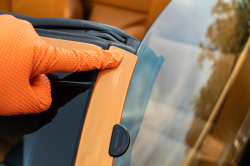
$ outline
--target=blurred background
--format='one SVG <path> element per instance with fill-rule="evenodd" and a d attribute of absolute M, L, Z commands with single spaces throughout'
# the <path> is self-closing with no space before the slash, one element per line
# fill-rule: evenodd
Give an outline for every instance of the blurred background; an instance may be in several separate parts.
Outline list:
<path fill-rule="evenodd" d="M 0 10 L 36 17 L 50 17 L 63 18 L 82 19 L 111 25 L 119 28 L 123 30 L 133 36 L 139 40 L 141 40 L 155 19 L 170 1 L 171 0 L 0 0 Z"/>

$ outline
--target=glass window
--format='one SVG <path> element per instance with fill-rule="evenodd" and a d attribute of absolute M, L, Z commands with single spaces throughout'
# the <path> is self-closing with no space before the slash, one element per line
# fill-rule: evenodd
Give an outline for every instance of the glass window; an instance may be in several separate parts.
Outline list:
<path fill-rule="evenodd" d="M 243 49 L 248 50 L 249 27 L 250 1 L 246 0 L 173 0 L 166 8 L 151 27 L 144 38 L 137 54 L 138 62 L 130 84 L 122 116 L 121 122 L 129 131 L 131 138 L 129 150 L 123 156 L 114 159 L 114 166 L 157 166 L 168 165 L 172 166 L 187 165 L 193 166 L 214 165 L 238 165 L 242 139 L 248 140 L 249 125 L 246 120 L 250 106 L 249 79 L 249 59 Z"/>

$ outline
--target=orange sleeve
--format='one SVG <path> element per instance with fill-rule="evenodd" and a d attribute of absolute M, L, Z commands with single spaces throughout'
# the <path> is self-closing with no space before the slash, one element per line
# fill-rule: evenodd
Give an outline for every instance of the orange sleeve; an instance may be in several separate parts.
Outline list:
<path fill-rule="evenodd" d="M 50 46 L 45 43 L 38 35 L 31 24 L 27 21 L 21 20 L 9 15 L 0 15 L 0 93 L 0 115 L 13 115 L 35 113 L 39 113 L 48 109 L 51 103 L 51 89 L 49 80 L 44 74 L 55 72 L 68 72 L 83 71 L 95 69 L 102 69 L 115 67 L 120 63 L 123 58 L 120 52 L 116 51 L 95 50 L 89 51 L 70 49 L 64 49 Z"/>

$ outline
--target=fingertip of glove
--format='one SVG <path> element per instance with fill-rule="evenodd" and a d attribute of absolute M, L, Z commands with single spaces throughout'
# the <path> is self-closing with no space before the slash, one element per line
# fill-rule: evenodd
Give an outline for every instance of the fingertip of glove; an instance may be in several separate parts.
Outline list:
<path fill-rule="evenodd" d="M 119 63 L 123 60 L 124 57 L 122 53 L 116 50 L 113 50 L 111 51 L 115 60 Z"/>
<path fill-rule="evenodd" d="M 103 63 L 103 66 L 101 70 L 108 68 L 112 68 L 116 67 L 120 64 L 124 57 L 121 52 L 120 52 L 116 50 L 109 50 L 108 53 L 110 55 L 107 55 Z"/>

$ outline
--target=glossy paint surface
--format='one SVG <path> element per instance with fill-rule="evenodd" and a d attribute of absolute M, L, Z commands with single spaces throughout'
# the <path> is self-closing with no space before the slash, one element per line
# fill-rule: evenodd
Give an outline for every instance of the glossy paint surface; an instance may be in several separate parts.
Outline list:
<path fill-rule="evenodd" d="M 224 165 L 239 165 L 242 150 L 249 139 L 249 110 L 250 106 L 249 93 L 250 84 L 249 79 L 250 68 L 249 61 L 249 52 L 250 42 L 247 43 L 249 36 L 249 1 L 211 0 L 173 0 L 156 20 L 144 38 L 137 54 L 138 60 L 130 85 L 124 107 L 121 124 L 127 128 L 131 137 L 131 142 L 128 150 L 123 156 L 114 159 L 113 166 L 160 166 L 164 165 L 175 166 L 201 166 Z"/>
<path fill-rule="evenodd" d="M 113 162 L 113 158 L 109 154 L 109 148 L 113 127 L 115 124 L 119 124 L 121 117 L 126 96 L 129 85 L 137 60 L 136 56 L 128 52 L 118 48 L 111 46 L 108 50 L 118 50 L 123 54 L 124 58 L 120 65 L 118 67 L 101 71 L 98 75 L 94 89 L 91 98 L 83 128 L 82 132 L 76 160 L 75 166 L 80 166 L 84 165 L 93 166 L 100 165 L 111 166 Z"/>

